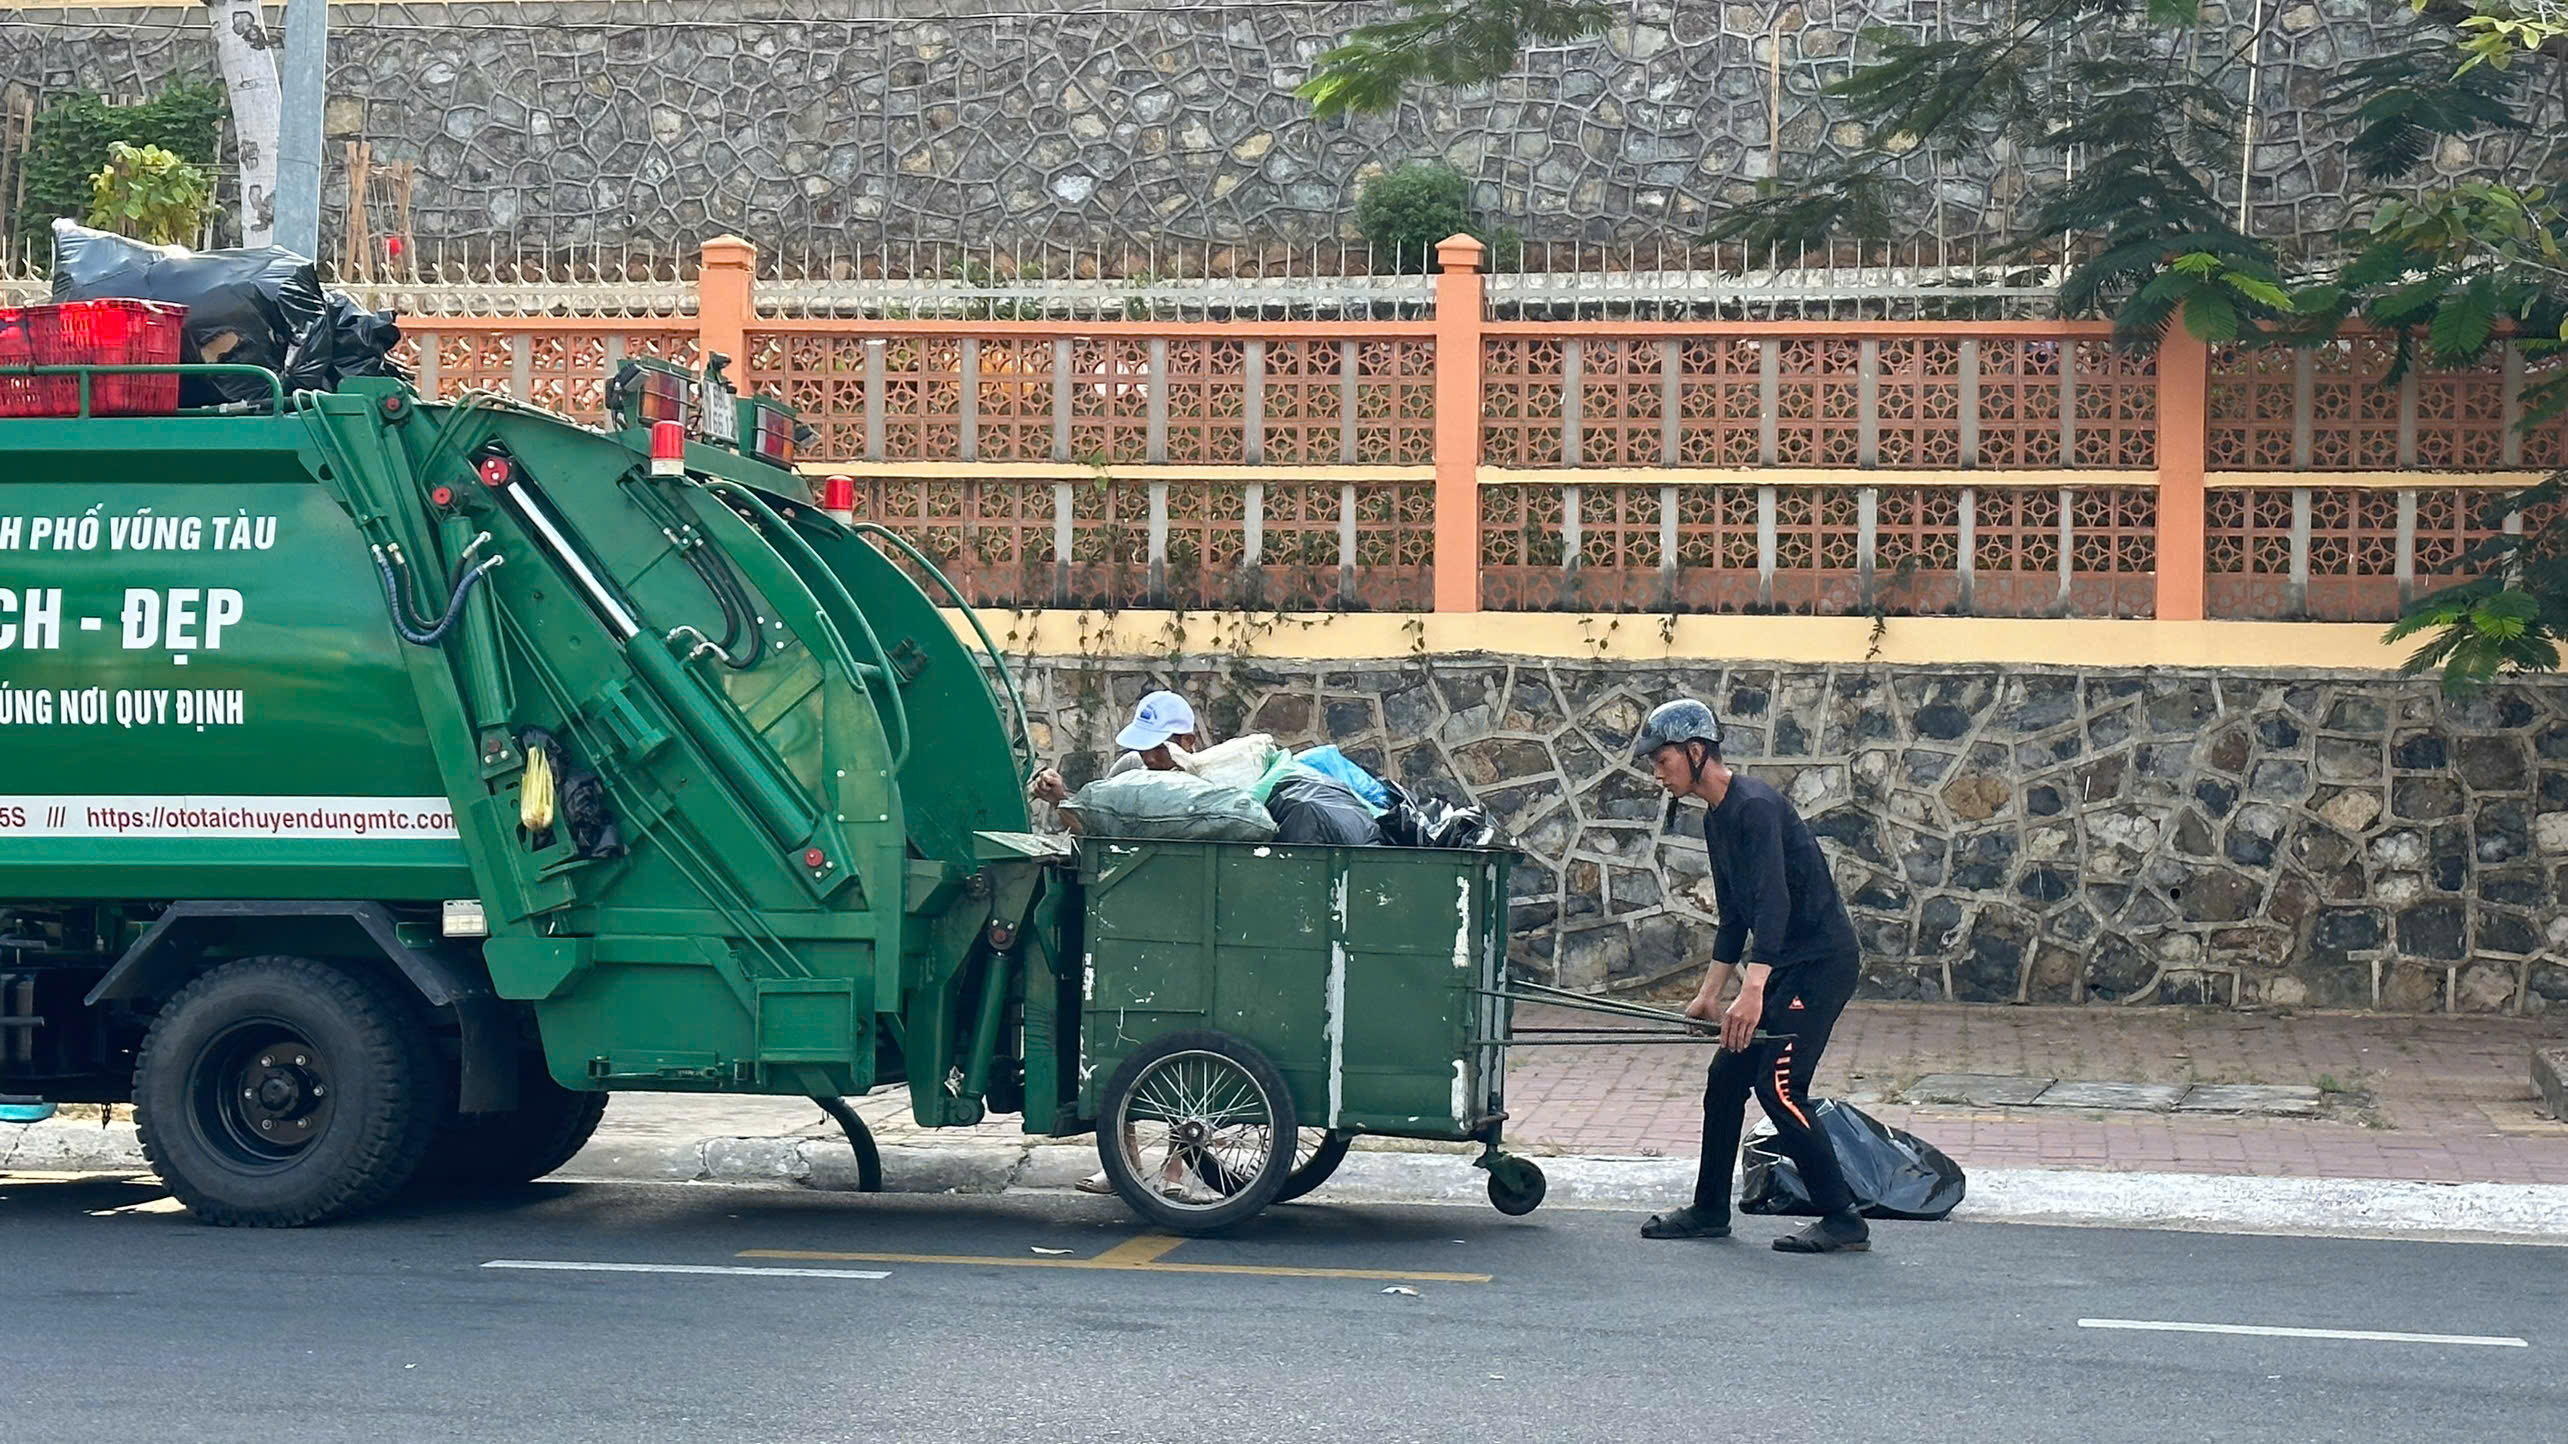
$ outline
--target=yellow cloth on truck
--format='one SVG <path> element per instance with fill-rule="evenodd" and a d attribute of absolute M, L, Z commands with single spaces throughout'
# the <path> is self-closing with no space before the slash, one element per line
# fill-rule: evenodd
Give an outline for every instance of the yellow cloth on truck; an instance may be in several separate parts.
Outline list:
<path fill-rule="evenodd" d="M 522 826 L 531 832 L 542 832 L 550 828 L 556 816 L 556 793 L 555 778 L 548 751 L 541 747 L 530 749 L 521 789 L 520 812 Z"/>

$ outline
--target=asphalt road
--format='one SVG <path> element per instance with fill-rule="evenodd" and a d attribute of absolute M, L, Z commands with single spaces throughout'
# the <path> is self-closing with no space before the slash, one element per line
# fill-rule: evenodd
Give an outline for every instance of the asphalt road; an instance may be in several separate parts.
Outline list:
<path fill-rule="evenodd" d="M 2568 1250 L 1948 1224 L 1877 1225 L 1877 1253 L 1816 1260 L 1765 1248 L 1782 1221 L 1750 1219 L 1730 1243 L 1644 1242 L 1628 1215 L 1552 1210 L 1510 1221 L 1486 1209 L 1298 1206 L 1275 1209 L 1237 1239 L 1177 1243 L 1149 1238 L 1112 1200 L 838 1195 L 696 1186 L 541 1184 L 496 1201 L 416 1208 L 330 1229 L 268 1234 L 199 1227 L 142 1183 L 0 1178 L 0 1440 L 409 1441 L 454 1440 L 1633 1440 L 1713 1438 L 1901 1441 L 2568 1439 Z M 2081 1319 L 2466 1336 L 2528 1345 L 2186 1332 L 2081 1325 Z M 1275 1270 L 1486 1275 L 1478 1282 Z M 531 1268 L 528 1264 L 739 1270 L 746 1273 Z"/>

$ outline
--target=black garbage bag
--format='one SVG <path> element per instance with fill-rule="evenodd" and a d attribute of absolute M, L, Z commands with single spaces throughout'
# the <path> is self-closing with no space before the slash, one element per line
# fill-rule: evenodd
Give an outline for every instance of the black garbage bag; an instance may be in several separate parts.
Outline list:
<path fill-rule="evenodd" d="M 189 308 L 182 329 L 182 362 L 254 365 L 282 375 L 295 346 L 329 319 L 313 262 L 281 247 L 190 252 L 157 246 L 60 220 L 54 224 L 55 262 L 51 296 L 58 301 L 123 298 L 175 303 Z M 265 398 L 268 389 L 248 377 L 182 377 L 179 402 L 186 407 Z"/>
<path fill-rule="evenodd" d="M 578 856 L 584 859 L 611 859 L 626 856 L 628 849 L 621 839 L 619 826 L 610 808 L 603 781 L 587 769 L 573 768 L 560 781 L 557 791 L 561 813 L 567 819 Z"/>
<path fill-rule="evenodd" d="M 1390 808 L 1378 821 L 1385 841 L 1394 846 L 1453 849 L 1487 848 L 1498 845 L 1498 828 L 1485 809 L 1476 805 L 1458 806 L 1433 798 L 1420 799 L 1397 784 L 1384 780 L 1383 785 L 1391 800 Z"/>
<path fill-rule="evenodd" d="M 299 337 L 289 351 L 281 378 L 288 390 L 331 390 L 348 377 L 387 377 L 410 380 L 408 370 L 392 360 L 392 352 L 399 345 L 400 333 L 392 313 L 366 311 L 346 292 L 332 292 L 325 298 L 323 315 Z"/>
<path fill-rule="evenodd" d="M 1298 776 L 1280 782 L 1271 792 L 1266 806 L 1277 826 L 1275 843 L 1357 846 L 1380 846 L 1385 838 L 1370 809 L 1348 788 L 1333 780 L 1316 776 Z"/>
<path fill-rule="evenodd" d="M 1940 1150 L 1839 1100 L 1820 1100 L 1813 1103 L 1815 1123 L 1834 1148 L 1848 1186 L 1868 1219 L 1932 1220 L 1945 1218 L 1963 1199 L 1967 1185 L 1961 1167 Z M 1773 1124 L 1762 1121 L 1748 1139 L 1743 1158 L 1740 1210 L 1750 1215 L 1816 1215 L 1797 1165 L 1775 1145 Z"/>

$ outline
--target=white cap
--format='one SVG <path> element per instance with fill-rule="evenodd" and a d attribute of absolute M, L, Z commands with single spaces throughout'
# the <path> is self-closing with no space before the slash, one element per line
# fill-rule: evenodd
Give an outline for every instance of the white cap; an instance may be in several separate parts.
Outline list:
<path fill-rule="evenodd" d="M 1117 734 L 1116 741 L 1119 746 L 1136 751 L 1144 751 L 1165 744 L 1171 737 L 1196 732 L 1197 722 L 1191 706 L 1174 692 L 1155 691 L 1142 698 L 1130 724 Z"/>

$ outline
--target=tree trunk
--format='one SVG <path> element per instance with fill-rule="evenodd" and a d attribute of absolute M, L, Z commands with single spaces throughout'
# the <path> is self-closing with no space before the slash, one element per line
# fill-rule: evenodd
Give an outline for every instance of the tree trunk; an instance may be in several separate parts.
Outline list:
<path fill-rule="evenodd" d="M 242 243 L 253 248 L 272 243 L 281 120 L 281 96 L 276 55 L 278 36 L 266 25 L 260 0 L 205 0 L 220 73 L 229 95 L 239 165 Z"/>

